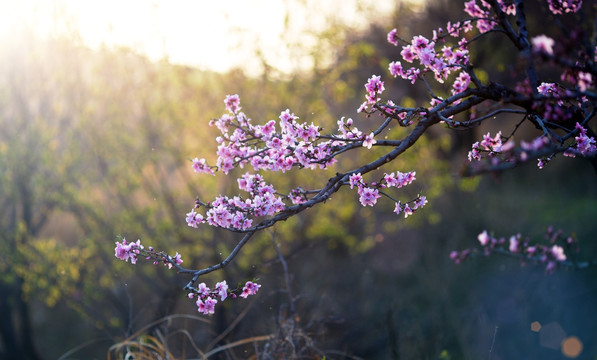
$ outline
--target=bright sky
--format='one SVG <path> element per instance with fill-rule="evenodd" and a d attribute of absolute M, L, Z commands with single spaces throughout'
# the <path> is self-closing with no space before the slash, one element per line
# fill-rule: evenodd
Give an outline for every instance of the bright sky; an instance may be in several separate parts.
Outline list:
<path fill-rule="evenodd" d="M 153 1 L 149 0 L 109 0 L 97 1 L 75 0 L 0 0 L 0 36 L 9 37 L 17 24 L 23 21 L 42 35 L 76 30 L 85 44 L 93 48 L 105 45 L 122 45 L 134 48 L 155 60 L 167 57 L 172 62 L 218 71 L 225 71 L 235 66 L 240 66 L 250 72 L 258 70 L 260 62 L 254 59 L 253 52 L 256 46 L 261 49 L 268 62 L 282 70 L 290 70 L 295 67 L 311 65 L 295 57 L 290 57 L 283 45 L 287 39 L 308 48 L 311 39 L 304 31 L 323 29 L 330 18 L 357 28 L 388 15 L 394 7 L 396 0 L 190 0 Z M 285 19 L 289 13 L 286 28 Z"/>

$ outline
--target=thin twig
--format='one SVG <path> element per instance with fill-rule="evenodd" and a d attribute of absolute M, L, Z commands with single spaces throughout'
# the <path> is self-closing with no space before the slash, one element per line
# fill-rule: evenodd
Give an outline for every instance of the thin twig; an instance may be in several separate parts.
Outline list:
<path fill-rule="evenodd" d="M 274 233 L 270 231 L 270 235 L 272 236 L 272 241 L 276 250 L 279 260 L 283 268 L 286 287 L 286 291 L 289 297 L 290 309 L 291 314 L 295 314 L 295 308 L 294 297 L 293 297 L 290 283 L 290 279 L 287 262 L 286 261 L 276 240 Z"/>
<path fill-rule="evenodd" d="M 487 359 L 491 360 L 493 350 L 495 342 L 497 335 L 498 327 L 496 324 L 493 337 L 490 349 L 489 350 L 489 358 Z"/>

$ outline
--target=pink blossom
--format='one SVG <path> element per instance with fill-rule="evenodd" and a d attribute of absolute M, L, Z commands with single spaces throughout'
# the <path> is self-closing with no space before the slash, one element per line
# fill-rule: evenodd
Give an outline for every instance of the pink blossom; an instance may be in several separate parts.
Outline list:
<path fill-rule="evenodd" d="M 434 44 L 434 43 L 429 41 L 428 39 L 423 36 L 417 35 L 419 36 L 415 36 L 411 42 L 413 48 L 416 53 L 420 53 L 421 50 L 428 49 L 432 49 Z"/>
<path fill-rule="evenodd" d="M 565 261 L 567 258 L 562 247 L 557 245 L 553 245 L 551 249 L 551 253 L 557 261 Z"/>
<path fill-rule="evenodd" d="M 421 72 L 420 69 L 414 68 L 410 68 L 406 73 L 406 78 L 409 80 L 411 80 L 411 84 L 414 84 L 419 76 Z"/>
<path fill-rule="evenodd" d="M 411 45 L 407 45 L 402 47 L 401 55 L 404 60 L 410 63 L 412 63 L 415 58 L 416 60 L 416 56 Z"/>
<path fill-rule="evenodd" d="M 358 192 L 360 196 L 359 200 L 363 206 L 368 206 L 366 205 L 372 206 L 376 204 L 378 198 L 381 197 L 378 190 L 373 188 L 362 186 L 364 187 L 359 187 Z"/>
<path fill-rule="evenodd" d="M 553 39 L 545 35 L 539 35 L 531 39 L 534 51 L 539 52 L 545 53 L 549 55 L 553 55 L 553 49 L 554 43 L 555 43 Z"/>
<path fill-rule="evenodd" d="M 485 19 L 490 17 L 489 11 L 481 9 L 482 8 L 477 5 L 475 0 L 470 0 L 472 1 L 465 2 L 465 10 L 471 17 L 477 18 L 476 25 L 480 32 L 482 33 L 486 32 L 490 30 L 495 26 L 495 22 Z M 481 4 L 486 8 L 489 8 L 490 6 L 485 0 L 481 0 Z"/>
<path fill-rule="evenodd" d="M 247 298 L 248 296 L 256 294 L 261 286 L 261 285 L 258 284 L 251 281 L 248 281 L 243 288 L 242 292 L 240 296 L 244 298 Z"/>
<path fill-rule="evenodd" d="M 472 146 L 472 150 L 468 152 L 468 158 L 469 162 L 473 160 L 474 159 L 478 161 L 482 160 L 481 159 L 481 155 L 479 151 L 479 142 L 475 142 Z"/>
<path fill-rule="evenodd" d="M 576 124 L 576 128 L 579 132 L 579 136 L 575 137 L 576 143 L 576 151 L 582 155 L 589 156 L 596 152 L 597 152 L 597 147 L 596 142 L 594 138 L 587 135 L 587 130 L 584 128 L 577 122 Z"/>
<path fill-rule="evenodd" d="M 581 136 L 585 136 L 587 135 L 587 131 L 581 124 L 577 122 L 575 125 L 575 129 L 579 131 L 579 133 Z"/>
<path fill-rule="evenodd" d="M 392 44 L 396 46 L 398 45 L 398 40 L 399 38 L 397 34 L 397 30 L 398 29 L 394 28 L 387 34 L 387 41 Z"/>
<path fill-rule="evenodd" d="M 486 246 L 489 244 L 490 238 L 486 230 L 485 230 L 477 236 L 478 240 L 482 246 Z"/>
<path fill-rule="evenodd" d="M 394 213 L 395 212 L 398 216 L 402 211 L 402 206 L 400 202 L 397 202 L 395 205 Z"/>
<path fill-rule="evenodd" d="M 405 73 L 401 63 L 398 61 L 394 61 L 389 64 L 389 70 L 392 76 L 396 77 L 398 76 L 405 77 Z"/>
<path fill-rule="evenodd" d="M 405 204 L 403 210 L 405 217 L 406 218 L 411 215 L 413 214 L 413 210 L 410 208 L 408 204 Z"/>
<path fill-rule="evenodd" d="M 419 196 L 417 200 L 415 200 L 413 207 L 414 210 L 424 207 L 428 202 L 425 196 Z"/>
<path fill-rule="evenodd" d="M 205 300 L 205 314 L 214 314 L 214 311 L 215 305 L 218 301 L 209 297 Z"/>
<path fill-rule="evenodd" d="M 384 85 L 384 84 L 381 80 L 381 76 L 373 75 L 372 77 L 368 79 L 367 84 L 366 82 L 365 87 L 368 93 L 371 97 L 375 97 L 376 94 L 380 94 L 385 90 Z"/>
<path fill-rule="evenodd" d="M 293 125 L 293 124 L 298 118 L 294 113 L 290 113 L 290 109 L 287 109 L 281 113 L 279 117 L 280 121 L 280 125 L 283 131 L 292 131 Z"/>
<path fill-rule="evenodd" d="M 578 86 L 579 90 L 584 92 L 585 91 L 589 88 L 593 86 L 593 82 L 592 75 L 591 73 L 579 71 L 577 76 L 576 83 Z"/>
<path fill-rule="evenodd" d="M 399 187 L 405 186 L 411 184 L 415 179 L 416 181 L 416 172 L 412 171 L 407 173 L 402 173 L 398 172 L 397 174 L 397 178 L 398 178 L 400 183 Z"/>
<path fill-rule="evenodd" d="M 386 186 L 389 187 L 398 187 L 400 184 L 399 180 L 396 178 L 395 173 L 387 174 L 386 172 L 384 175 L 384 181 L 386 182 Z"/>
<path fill-rule="evenodd" d="M 240 101 L 239 97 L 236 93 L 235 95 L 226 95 L 225 104 L 226 108 L 229 112 L 234 114 L 238 112 L 241 108 L 239 105 L 240 105 Z"/>
<path fill-rule="evenodd" d="M 519 251 L 520 238 L 520 234 L 519 234 L 515 236 L 514 235 L 510 237 L 509 242 L 509 251 L 515 253 Z"/>
<path fill-rule="evenodd" d="M 460 22 L 457 22 L 453 24 L 450 22 L 448 22 L 446 26 L 448 34 L 449 34 L 454 37 L 458 37 L 459 36 L 460 26 L 461 25 Z"/>
<path fill-rule="evenodd" d="M 199 223 L 203 222 L 203 217 L 202 215 L 197 213 L 193 210 L 192 211 L 186 214 L 186 221 L 188 226 L 190 227 L 197 228 Z"/>
<path fill-rule="evenodd" d="M 443 48 L 442 46 L 442 54 L 445 59 L 449 60 L 453 58 L 454 57 L 454 53 L 452 48 L 448 46 L 444 46 Z"/>
<path fill-rule="evenodd" d="M 465 6 L 464 11 L 473 17 L 484 17 L 487 13 L 484 11 L 477 5 L 475 0 L 471 0 L 466 2 L 465 1 Z"/>
<path fill-rule="evenodd" d="M 464 71 L 462 71 L 456 79 L 453 84 L 452 94 L 454 95 L 460 93 L 464 92 L 468 87 L 471 81 L 470 75 Z"/>
<path fill-rule="evenodd" d="M 532 151 L 536 151 L 542 148 L 547 144 L 549 143 L 549 139 L 546 137 L 542 135 L 542 136 L 536 138 L 531 141 L 530 143 L 525 141 L 521 141 L 521 148 L 525 150 Z"/>
<path fill-rule="evenodd" d="M 361 173 L 357 173 L 350 176 L 349 179 L 350 188 L 353 189 L 354 186 L 363 184 L 363 179 Z"/>
<path fill-rule="evenodd" d="M 207 164 L 205 159 L 203 158 L 201 159 L 195 158 L 192 160 L 193 164 L 192 166 L 195 172 L 200 173 L 207 173 L 213 175 L 215 175 L 213 171 Z"/>
<path fill-rule="evenodd" d="M 376 141 L 374 138 L 374 133 L 372 132 L 364 138 L 362 145 L 364 147 L 371 149 L 372 145 L 376 143 Z"/>
<path fill-rule="evenodd" d="M 556 92 L 557 90 L 556 84 L 552 83 L 548 83 L 542 82 L 537 88 L 538 93 L 542 95 L 548 95 L 548 94 Z"/>
<path fill-rule="evenodd" d="M 419 52 L 418 56 L 421 64 L 427 67 L 431 67 L 434 63 L 435 57 L 435 51 L 431 48 L 425 48 L 420 51 Z"/>
<path fill-rule="evenodd" d="M 215 287 L 215 288 L 217 291 L 221 301 L 223 301 L 227 298 L 227 294 L 228 286 L 225 280 L 221 282 L 218 282 Z"/>
<path fill-rule="evenodd" d="M 551 159 L 548 157 L 544 158 L 540 158 L 536 160 L 538 160 L 537 165 L 537 166 L 539 169 L 543 169 L 546 165 Z"/>
<path fill-rule="evenodd" d="M 502 10 L 503 11 L 508 15 L 516 15 L 516 8 L 515 4 L 512 3 L 508 4 L 504 3 L 504 0 L 498 0 L 498 2 Z"/>
<path fill-rule="evenodd" d="M 363 102 L 359 107 L 357 110 L 357 113 L 360 113 L 367 110 L 367 106 L 368 104 L 367 102 Z"/>
<path fill-rule="evenodd" d="M 183 262 L 182 258 L 181 260 L 181 255 L 177 252 L 176 251 L 175 257 L 173 259 L 174 262 L 178 265 L 182 264 Z"/>
<path fill-rule="evenodd" d="M 495 152 L 501 152 L 502 146 L 502 140 L 501 138 L 502 134 L 500 130 L 496 135 L 496 136 L 492 138 L 489 132 L 487 134 L 483 136 L 483 139 L 480 144 L 485 150 L 489 150 L 490 151 L 490 155 Z"/>
<path fill-rule="evenodd" d="M 205 296 L 209 295 L 210 292 L 210 288 L 206 286 L 207 285 L 203 282 L 198 285 L 197 290 L 198 294 L 202 296 Z"/>
<path fill-rule="evenodd" d="M 215 305 L 217 302 L 217 300 L 210 298 L 212 297 L 207 297 L 204 302 L 200 299 L 198 299 L 196 303 L 198 307 L 198 311 L 206 315 L 214 314 L 215 310 Z"/>
<path fill-rule="evenodd" d="M 582 0 L 547 0 L 548 2 L 550 11 L 554 14 L 559 14 L 579 11 L 582 5 Z"/>
<path fill-rule="evenodd" d="M 511 139 L 510 138 L 507 142 L 502 145 L 501 150 L 503 152 L 509 152 L 513 150 L 515 146 L 514 141 Z"/>
<path fill-rule="evenodd" d="M 143 247 L 140 242 L 140 240 L 135 241 L 137 242 L 128 243 L 124 237 L 121 242 L 115 242 L 116 245 L 115 250 L 115 256 L 120 259 L 128 262 L 130 260 L 131 264 L 136 264 L 137 260 L 137 255 Z"/>

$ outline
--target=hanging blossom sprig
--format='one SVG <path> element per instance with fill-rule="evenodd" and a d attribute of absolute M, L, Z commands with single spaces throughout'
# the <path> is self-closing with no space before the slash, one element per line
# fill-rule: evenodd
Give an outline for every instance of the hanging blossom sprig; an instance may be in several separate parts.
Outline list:
<path fill-rule="evenodd" d="M 207 287 L 205 283 L 200 283 L 196 288 L 189 283 L 185 288 L 188 292 L 188 299 L 196 299 L 196 303 L 198 311 L 206 315 L 214 314 L 216 305 L 218 301 L 222 302 L 228 298 L 236 299 L 237 297 L 246 298 L 257 293 L 261 285 L 255 282 L 256 280 L 246 282 L 242 287 L 240 286 L 235 289 L 230 289 L 225 280 L 216 284 L 213 290 Z M 163 264 L 169 269 L 175 269 L 180 272 L 190 272 L 180 266 L 183 262 L 180 254 L 176 252 L 175 256 L 168 255 L 163 252 L 159 252 L 150 246 L 146 249 L 138 239 L 136 242 L 128 242 L 123 237 L 122 240 L 115 243 L 115 256 L 124 261 L 136 264 L 139 256 L 147 260 L 152 260 L 154 265 Z"/>
<path fill-rule="evenodd" d="M 214 314 L 215 310 L 215 306 L 218 302 L 218 297 L 221 303 L 228 298 L 232 298 L 234 299 L 238 297 L 246 298 L 251 295 L 255 295 L 261 286 L 253 281 L 247 281 L 241 289 L 240 285 L 237 289 L 231 290 L 228 286 L 225 280 L 216 284 L 213 290 L 207 287 L 205 283 L 201 283 L 195 288 L 191 288 L 188 294 L 189 299 L 196 299 L 196 304 L 198 308 L 198 311 L 206 315 Z"/>
<path fill-rule="evenodd" d="M 226 281 L 220 282 L 210 291 L 204 283 L 194 286 L 200 276 L 222 268 L 229 264 L 255 233 L 317 204 L 326 200 L 343 186 L 349 184 L 356 173 L 360 177 L 378 168 L 397 156 L 411 146 L 410 142 L 374 139 L 388 127 L 392 118 L 388 118 L 375 130 L 365 133 L 354 126 L 352 119 L 341 118 L 337 123 L 339 132 L 329 135 L 321 135 L 319 126 L 298 122 L 298 117 L 288 110 L 281 112 L 278 122 L 272 120 L 262 125 L 256 125 L 242 112 L 238 95 L 228 95 L 224 101 L 228 113 L 209 123 L 220 130 L 221 134 L 217 139 L 217 165 L 211 166 L 204 158 L 191 160 L 194 172 L 212 175 L 219 171 L 228 174 L 232 169 L 250 166 L 256 171 L 287 171 L 294 167 L 305 169 L 324 169 L 334 165 L 337 156 L 348 151 L 358 149 L 370 149 L 374 146 L 385 146 L 394 149 L 384 156 L 346 174 L 337 173 L 323 189 L 309 190 L 298 187 L 282 195 L 258 173 L 246 172 L 237 179 L 238 189 L 249 195 L 221 196 L 208 203 L 196 198 L 193 208 L 186 215 L 187 225 L 196 229 L 205 224 L 245 234 L 226 259 L 217 264 L 201 270 L 186 269 L 181 266 L 182 260 L 178 253 L 173 257 L 142 246 L 140 242 L 128 243 L 124 239 L 115 246 L 116 257 L 136 263 L 138 256 L 142 256 L 156 264 L 162 263 L 180 273 L 191 274 L 192 278 L 185 288 L 197 302 L 199 311 L 208 314 L 213 314 L 215 303 L 223 301 L 221 293 Z M 367 184 L 362 179 L 356 187 L 362 206 L 373 206 L 381 189 L 405 187 L 415 180 L 415 172 L 384 174 L 384 180 Z M 425 197 L 420 195 L 415 199 L 403 204 L 384 192 L 380 192 L 396 203 L 395 212 L 410 215 L 428 203 Z M 260 285 L 254 282 L 247 282 L 242 288 L 227 295 L 246 297 L 256 293 Z M 423 134 L 424 127 L 411 136 L 415 139 Z M 383 92 L 383 84 L 377 84 L 373 91 Z"/>
<path fill-rule="evenodd" d="M 582 269 L 596 264 L 584 261 L 577 261 L 576 257 L 579 252 L 578 240 L 571 236 L 564 236 L 561 230 L 555 230 L 550 225 L 545 234 L 545 239 L 549 244 L 532 243 L 528 237 L 524 238 L 520 233 L 513 235 L 508 238 L 502 237 L 494 237 L 485 230 L 478 235 L 477 239 L 480 246 L 466 249 L 459 251 L 452 251 L 449 256 L 455 263 L 459 264 L 468 259 L 478 256 L 489 256 L 493 254 L 499 254 L 518 258 L 523 264 L 530 263 L 544 264 L 546 272 L 551 272 L 558 267 Z"/>

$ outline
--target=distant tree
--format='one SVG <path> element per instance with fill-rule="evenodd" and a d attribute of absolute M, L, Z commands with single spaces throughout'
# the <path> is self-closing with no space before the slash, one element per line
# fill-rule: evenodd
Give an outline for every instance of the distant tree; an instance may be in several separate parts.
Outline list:
<path fill-rule="evenodd" d="M 65 192 L 67 185 L 64 180 L 80 160 L 68 150 L 70 142 L 76 135 L 76 128 L 73 124 L 73 110 L 80 104 L 63 102 L 59 100 L 73 95 L 81 89 L 77 84 L 77 69 L 75 64 L 64 61 L 64 66 L 70 66 L 71 72 L 50 71 L 58 58 L 45 58 L 43 63 L 39 60 L 40 54 L 52 47 L 55 52 L 63 45 L 59 42 L 45 44 L 45 48 L 31 40 L 18 43 L 6 48 L 1 60 L 0 85 L 2 92 L 0 99 L 0 182 L 0 199 L 2 206 L 0 217 L 0 312 L 4 315 L 0 327 L 0 359 L 42 359 L 36 346 L 28 300 L 33 296 L 32 288 L 43 289 L 40 293 L 43 302 L 54 304 L 59 296 L 55 290 L 64 289 L 70 285 L 59 274 L 78 270 L 75 262 L 69 263 L 74 258 L 85 259 L 79 255 L 74 257 L 76 250 L 60 251 L 51 239 L 41 239 L 42 230 L 49 222 L 51 214 L 58 208 L 61 202 L 59 194 Z M 52 256 L 58 254 L 63 263 L 56 264 L 51 272 L 40 263 L 28 261 L 41 255 Z M 38 277 L 32 274 L 41 272 L 45 275 Z M 68 261 L 70 266 L 63 266 Z"/>
<path fill-rule="evenodd" d="M 0 359 L 39 359 L 51 357 L 58 347 L 38 351 L 47 341 L 39 336 L 31 315 L 37 312 L 45 315 L 44 306 L 51 308 L 62 302 L 67 304 L 87 320 L 87 332 L 96 329 L 126 331 L 133 327 L 127 295 L 114 281 L 127 272 L 115 275 L 109 243 L 101 240 L 113 235 L 114 229 L 128 229 L 147 237 L 158 238 L 167 233 L 170 243 L 175 242 L 187 251 L 206 253 L 204 243 L 191 241 L 190 232 L 175 223 L 181 222 L 172 209 L 183 206 L 184 200 L 195 193 L 188 180 L 190 172 L 180 166 L 188 152 L 178 134 L 193 111 L 211 101 L 207 96 L 201 101 L 185 101 L 197 84 L 178 84 L 177 79 L 188 78 L 188 69 L 167 64 L 153 64 L 143 57 L 123 49 L 92 52 L 66 36 L 41 40 L 25 28 L 4 46 L 0 59 L 0 195 L 3 210 L 0 215 L 0 309 L 6 315 L 0 326 Z M 141 276 L 151 280 L 157 286 L 150 293 L 160 309 L 142 320 L 151 321 L 174 308 L 172 274 L 151 274 L 156 270 L 148 268 Z M 123 171 L 132 167 L 145 176 Z M 59 332 L 68 331 L 54 324 L 53 328 Z M 202 239 L 206 240 L 210 237 L 207 231 Z"/>

